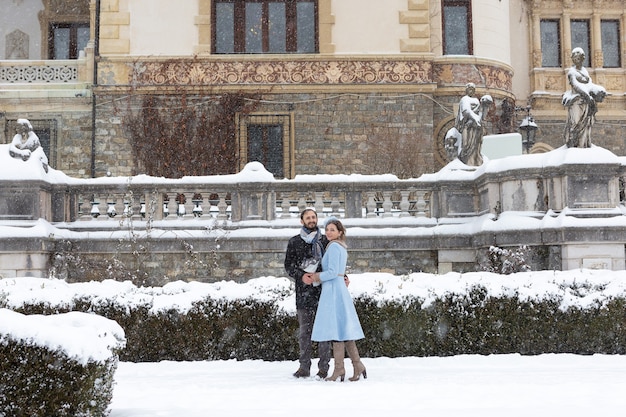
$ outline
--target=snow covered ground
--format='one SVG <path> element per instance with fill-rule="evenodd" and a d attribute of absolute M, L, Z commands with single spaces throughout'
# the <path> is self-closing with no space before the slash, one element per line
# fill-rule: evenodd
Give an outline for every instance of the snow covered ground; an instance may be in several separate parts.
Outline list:
<path fill-rule="evenodd" d="M 314 379 L 295 379 L 291 375 L 297 368 L 297 362 L 230 361 L 196 362 L 119 363 L 110 417 L 288 416 L 309 417 L 348 415 L 363 417 L 401 416 L 474 417 L 576 417 L 623 416 L 626 408 L 626 356 L 553 354 L 534 356 L 509 355 L 408 358 L 363 358 L 369 378 L 355 382 L 327 382 Z M 352 370 L 350 363 L 345 361 L 350 377 Z"/>

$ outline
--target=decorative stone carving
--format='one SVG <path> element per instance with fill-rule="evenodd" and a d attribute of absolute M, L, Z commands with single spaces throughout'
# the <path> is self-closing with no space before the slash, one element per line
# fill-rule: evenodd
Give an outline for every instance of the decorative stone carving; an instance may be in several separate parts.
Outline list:
<path fill-rule="evenodd" d="M 9 154 L 15 158 L 20 158 L 24 161 L 29 160 L 32 155 L 36 154 L 42 162 L 43 167 L 46 172 L 48 171 L 48 160 L 41 146 L 39 138 L 33 130 L 31 123 L 26 119 L 18 119 L 16 125 L 16 133 L 9 147 Z"/>
<path fill-rule="evenodd" d="M 459 107 L 454 127 L 450 129 L 446 135 L 445 144 L 446 150 L 449 156 L 453 155 L 455 147 L 458 159 L 465 164 L 471 166 L 480 166 L 483 162 L 481 151 L 483 134 L 483 129 L 482 122 L 493 102 L 491 95 L 484 95 L 480 100 L 474 96 L 475 92 L 475 85 L 469 82 L 466 86 L 466 95 L 462 97 L 459 103 Z"/>
<path fill-rule="evenodd" d="M 606 94 L 606 90 L 601 86 L 593 83 L 586 68 L 582 65 L 585 58 L 585 53 L 582 48 L 577 47 L 572 50 L 571 58 L 574 64 L 568 71 L 567 78 L 572 90 L 565 92 L 562 99 L 562 103 L 567 109 L 567 116 L 565 130 L 564 134 L 565 138 L 565 143 L 567 147 L 574 147 L 587 148 L 591 147 L 591 128 L 595 121 L 595 115 L 597 111 L 597 103 L 602 102 Z"/>
<path fill-rule="evenodd" d="M 215 85 L 228 84 L 383 84 L 431 83 L 431 66 L 430 62 L 408 61 L 294 61 L 270 62 L 191 62 L 171 60 L 167 62 L 147 62 L 135 64 L 132 72 L 132 83 L 142 85 L 168 85 L 191 84 Z"/>
<path fill-rule="evenodd" d="M 6 36 L 6 50 L 5 54 L 7 59 L 18 59 L 22 60 L 29 59 L 29 35 L 19 30 L 15 30 Z"/>
<path fill-rule="evenodd" d="M 31 62 L 25 64 L 21 63 L 7 66 L 4 65 L 0 66 L 0 83 L 66 83 L 78 81 L 78 68 L 77 64 L 67 65 L 52 64 L 35 65 Z"/>

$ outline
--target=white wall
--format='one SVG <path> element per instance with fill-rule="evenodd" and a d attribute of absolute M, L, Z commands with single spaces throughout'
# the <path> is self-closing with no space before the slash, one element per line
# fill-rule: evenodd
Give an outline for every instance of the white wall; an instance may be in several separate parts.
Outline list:
<path fill-rule="evenodd" d="M 12 0 L 1 0 L 0 23 L 0 59 L 5 59 L 6 55 L 6 35 L 18 29 L 29 35 L 29 59 L 41 59 L 41 35 L 40 24 L 38 18 L 38 12 L 43 10 L 43 5 L 42 0 L 24 0 L 20 1 Z"/>
<path fill-rule="evenodd" d="M 527 99 L 530 94 L 530 84 L 529 69 L 531 68 L 530 57 L 530 32 L 531 28 L 528 19 L 528 10 L 529 4 L 521 0 L 510 0 L 510 22 L 509 27 L 511 35 L 510 41 L 511 57 L 511 64 L 515 70 L 515 75 L 513 78 L 513 92 L 516 96 L 518 105 L 526 105 Z"/>
<path fill-rule="evenodd" d="M 472 12 L 474 47 L 474 55 L 478 57 L 491 58 L 511 65 L 510 38 L 509 0 L 474 0 L 472 3 Z"/>
<path fill-rule="evenodd" d="M 399 23 L 399 12 L 408 10 L 407 0 L 333 0 L 332 5 L 332 12 L 335 17 L 335 23 L 333 27 L 332 40 L 335 45 L 335 54 L 355 54 L 400 53 L 400 39 L 408 39 L 408 25 Z"/>
<path fill-rule="evenodd" d="M 129 0 L 129 9 L 131 18 L 130 27 L 130 55 L 194 55 L 193 47 L 198 44 L 198 28 L 194 22 L 194 17 L 198 15 L 198 0 Z"/>

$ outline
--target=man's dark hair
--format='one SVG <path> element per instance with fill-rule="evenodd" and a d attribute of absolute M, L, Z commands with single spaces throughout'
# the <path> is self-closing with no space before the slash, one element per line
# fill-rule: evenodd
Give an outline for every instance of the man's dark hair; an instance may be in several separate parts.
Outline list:
<path fill-rule="evenodd" d="M 316 218 L 317 216 L 317 214 L 315 210 L 311 208 L 307 208 L 302 211 L 300 215 L 300 219 L 303 220 L 304 215 L 308 212 L 310 211 L 316 214 Z"/>

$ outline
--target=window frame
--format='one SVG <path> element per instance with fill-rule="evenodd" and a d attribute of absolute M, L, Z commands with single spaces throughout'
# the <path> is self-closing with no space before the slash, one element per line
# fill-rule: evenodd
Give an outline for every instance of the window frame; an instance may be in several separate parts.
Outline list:
<path fill-rule="evenodd" d="M 571 48 L 572 50 L 577 47 L 581 47 L 585 52 L 585 60 L 582 66 L 589 68 L 592 64 L 591 54 L 592 56 L 592 46 L 591 19 L 582 19 L 574 18 L 570 20 L 570 30 Z M 574 39 L 575 32 L 574 31 L 575 23 L 586 23 L 586 36 L 587 44 L 583 45 L 575 44 Z"/>
<path fill-rule="evenodd" d="M 295 177 L 295 145 L 294 122 L 294 112 L 287 112 L 283 113 L 252 113 L 248 114 L 240 113 L 235 114 L 238 149 L 237 159 L 239 162 L 239 170 L 241 171 L 249 161 L 248 156 L 248 125 L 283 125 L 282 149 L 283 177 L 291 179 Z"/>
<path fill-rule="evenodd" d="M 545 19 L 540 19 L 539 26 L 540 39 L 541 49 L 541 68 L 558 68 L 562 67 L 563 45 L 561 29 L 561 20 L 557 18 L 547 18 Z M 543 36 L 542 25 L 544 22 L 548 23 L 552 23 L 556 24 L 556 32 L 558 37 L 557 46 L 556 61 L 557 61 L 556 65 L 545 65 L 545 56 L 544 51 L 546 50 L 543 46 Z"/>
<path fill-rule="evenodd" d="M 55 29 L 69 29 L 70 36 L 69 43 L 68 59 L 76 59 L 79 57 L 80 51 L 78 43 L 78 29 L 85 29 L 90 30 L 90 22 L 49 22 L 48 29 L 48 55 L 49 59 L 61 59 L 56 57 L 55 44 Z"/>
<path fill-rule="evenodd" d="M 466 8 L 466 16 L 467 31 L 466 35 L 467 37 L 467 55 L 474 55 L 473 46 L 473 33 L 472 4 L 471 0 L 442 0 L 441 6 L 442 14 L 442 51 L 443 55 L 459 55 L 459 54 L 452 54 L 447 52 L 446 27 L 446 9 L 452 7 L 457 7 L 462 6 Z M 460 54 L 465 56 L 466 54 Z"/>
<path fill-rule="evenodd" d="M 237 54 L 295 54 L 299 53 L 308 54 L 319 54 L 319 0 L 213 0 L 211 4 L 211 53 L 220 55 Z M 313 3 L 314 11 L 314 31 L 313 38 L 314 46 L 313 51 L 299 52 L 298 47 L 297 7 L 298 3 Z M 269 3 L 285 3 L 285 51 L 274 52 L 270 51 Z M 246 50 L 246 5 L 251 3 L 261 4 L 262 10 L 262 26 L 261 31 L 262 35 L 262 50 L 258 52 Z M 218 28 L 217 19 L 217 12 L 218 4 L 233 4 L 233 52 L 218 52 L 217 47 Z"/>
<path fill-rule="evenodd" d="M 622 50 L 621 39 L 621 23 L 619 19 L 601 19 L 601 27 L 600 31 L 603 60 L 603 68 L 622 68 L 622 58 L 621 54 Z M 606 61 L 605 48 L 606 44 L 603 37 L 603 28 L 605 23 L 611 23 L 616 24 L 617 34 L 617 52 L 617 65 L 606 66 Z"/>

